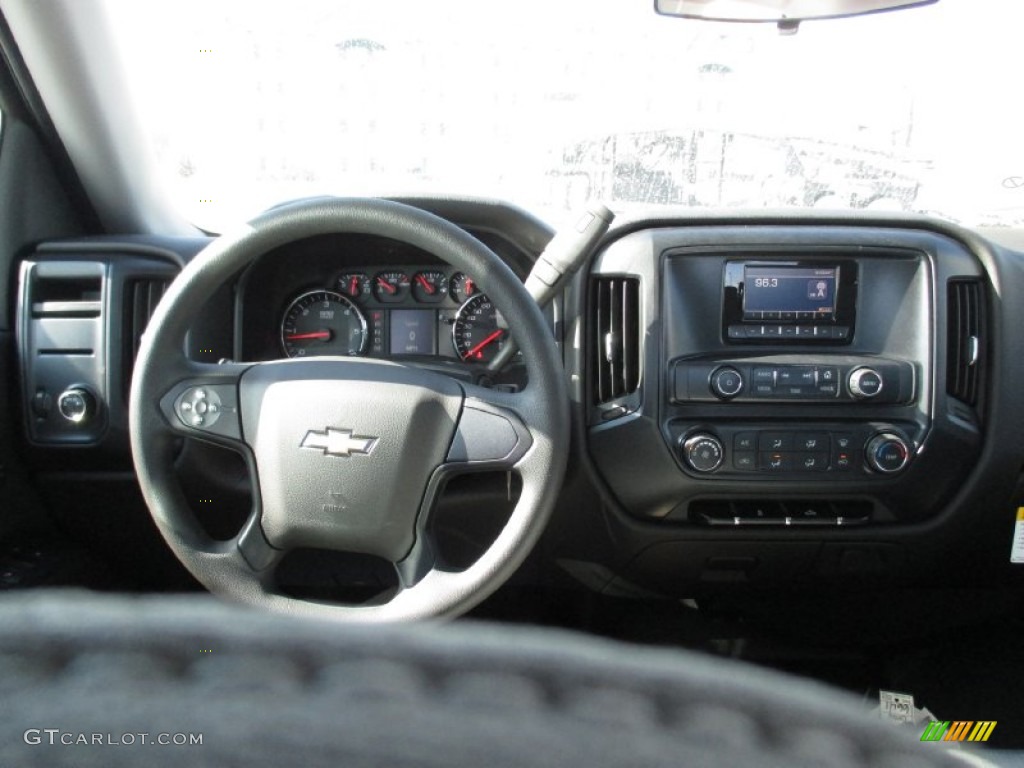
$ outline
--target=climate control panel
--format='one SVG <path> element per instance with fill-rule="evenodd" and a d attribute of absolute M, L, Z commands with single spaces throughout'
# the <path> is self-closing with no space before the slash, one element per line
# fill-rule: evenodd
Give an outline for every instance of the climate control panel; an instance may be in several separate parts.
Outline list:
<path fill-rule="evenodd" d="M 814 478 L 864 476 L 883 477 L 899 473 L 910 464 L 915 446 L 907 430 L 888 424 L 810 424 L 796 428 L 736 424 L 711 428 L 691 427 L 680 424 L 672 424 L 678 458 L 687 470 L 702 476 L 737 476 L 799 475 Z"/>

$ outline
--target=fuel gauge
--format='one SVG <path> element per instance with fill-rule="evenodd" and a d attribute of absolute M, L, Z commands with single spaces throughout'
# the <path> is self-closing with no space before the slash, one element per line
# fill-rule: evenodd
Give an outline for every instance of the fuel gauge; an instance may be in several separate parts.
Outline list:
<path fill-rule="evenodd" d="M 368 276 L 364 273 L 346 273 L 339 278 L 337 284 L 337 290 L 344 295 L 352 299 L 359 299 L 368 297 L 370 294 L 370 282 Z"/>

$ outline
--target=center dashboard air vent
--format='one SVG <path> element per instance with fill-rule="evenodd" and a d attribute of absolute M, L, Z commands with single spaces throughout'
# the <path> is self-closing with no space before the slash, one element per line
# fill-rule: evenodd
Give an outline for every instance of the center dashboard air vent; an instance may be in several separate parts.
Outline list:
<path fill-rule="evenodd" d="M 947 394 L 975 408 L 979 407 L 983 386 L 985 359 L 985 311 L 983 286 L 979 280 L 953 280 L 948 283 L 947 306 L 948 317 L 947 340 Z"/>
<path fill-rule="evenodd" d="M 639 387 L 641 379 L 641 346 L 640 281 L 633 277 L 602 276 L 592 280 L 590 294 L 590 314 L 589 351 L 592 400 L 600 412 L 599 420 L 608 420 L 635 410 L 639 407 Z"/>

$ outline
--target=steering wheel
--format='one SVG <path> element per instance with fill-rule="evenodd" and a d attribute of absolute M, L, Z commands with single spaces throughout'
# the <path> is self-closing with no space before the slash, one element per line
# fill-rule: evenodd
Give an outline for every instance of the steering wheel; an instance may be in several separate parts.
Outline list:
<path fill-rule="evenodd" d="M 545 317 L 512 271 L 486 246 L 451 223 L 419 209 L 383 200 L 326 198 L 279 207 L 251 221 L 241 232 L 221 236 L 189 263 L 169 289 L 149 323 L 135 366 L 130 397 L 130 428 L 133 458 L 141 489 L 159 531 L 185 567 L 210 591 L 250 604 L 276 610 L 348 620 L 375 621 L 450 616 L 468 610 L 500 586 L 524 560 L 548 522 L 564 474 L 569 438 L 568 396 L 558 352 Z M 250 363 L 202 364 L 187 358 L 185 340 L 193 317 L 222 285 L 264 253 L 295 240 L 332 232 L 383 236 L 421 248 L 476 277 L 505 316 L 514 318 L 529 382 L 521 392 L 509 393 L 460 382 L 443 374 L 383 360 L 329 357 Z M 521 494 L 503 530 L 472 566 L 458 572 L 443 569 L 427 525 L 430 513 L 450 477 L 483 470 L 515 471 L 521 479 Z M 204 440 L 237 450 L 248 463 L 254 508 L 234 539 L 219 542 L 206 534 L 190 509 L 174 472 L 175 443 L 182 437 Z M 281 593 L 274 568 L 289 551 L 302 547 L 375 555 L 395 565 L 398 587 L 390 596 L 375 604 L 349 605 L 299 599 Z"/>

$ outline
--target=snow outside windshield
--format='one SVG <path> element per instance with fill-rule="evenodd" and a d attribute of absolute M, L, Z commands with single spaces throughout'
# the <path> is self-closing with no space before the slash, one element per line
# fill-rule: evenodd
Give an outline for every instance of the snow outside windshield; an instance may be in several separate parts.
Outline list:
<path fill-rule="evenodd" d="M 186 216 L 201 226 L 218 231 L 285 199 L 317 194 L 455 194 L 503 198 L 558 224 L 566 209 L 595 198 L 620 211 L 650 205 L 843 208 L 918 211 L 946 216 L 970 225 L 1024 225 L 1024 159 L 1020 150 L 1019 33 L 1024 27 L 1024 3 L 1017 0 L 942 0 L 932 7 L 846 20 L 805 23 L 795 36 L 781 36 L 772 25 L 727 25 L 657 16 L 650 0 L 520 0 L 508 4 L 467 0 L 296 0 L 292 2 L 181 0 L 171 3 L 106 0 L 143 129 L 151 144 L 156 166 Z"/>

